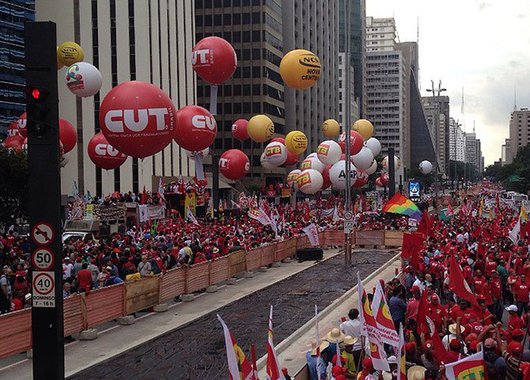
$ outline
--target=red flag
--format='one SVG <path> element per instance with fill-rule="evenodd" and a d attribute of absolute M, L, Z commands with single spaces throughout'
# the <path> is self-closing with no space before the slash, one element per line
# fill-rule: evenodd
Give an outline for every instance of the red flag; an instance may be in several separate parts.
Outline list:
<path fill-rule="evenodd" d="M 280 368 L 278 360 L 273 342 L 273 324 L 272 320 L 273 310 L 272 304 L 270 308 L 269 323 L 268 336 L 267 347 L 267 351 L 266 368 L 267 378 L 271 380 L 286 380 Z"/>
<path fill-rule="evenodd" d="M 432 221 L 429 214 L 427 210 L 424 210 L 418 227 L 417 232 L 423 233 L 428 236 L 430 233 L 432 226 Z"/>
<path fill-rule="evenodd" d="M 416 321 L 419 333 L 430 333 L 429 326 L 427 322 L 428 309 L 427 302 L 427 292 L 428 291 L 424 290 L 421 295 L 418 307 L 418 311 L 416 317 Z"/>
<path fill-rule="evenodd" d="M 228 363 L 229 377 L 230 380 L 237 380 L 241 379 L 248 380 L 253 380 L 254 378 L 252 367 L 239 346 L 225 323 L 218 314 L 217 317 L 223 328 Z"/>
<path fill-rule="evenodd" d="M 143 192 L 142 192 L 140 200 L 140 204 L 143 205 L 147 203 L 148 199 L 147 193 L 144 185 L 143 190 Z"/>
<path fill-rule="evenodd" d="M 402 254 L 402 258 L 409 258 L 411 264 L 414 268 L 419 269 L 419 256 L 425 240 L 425 235 L 416 231 L 415 233 L 403 233 Z"/>
<path fill-rule="evenodd" d="M 454 256 L 451 256 L 449 276 L 449 288 L 459 297 L 471 303 L 474 307 L 479 307 L 478 303 L 475 296 L 466 281 L 463 274 L 461 269 Z"/>
<path fill-rule="evenodd" d="M 453 216 L 454 214 L 454 212 L 450 204 L 448 204 L 448 206 L 446 210 L 445 215 L 446 217 Z"/>

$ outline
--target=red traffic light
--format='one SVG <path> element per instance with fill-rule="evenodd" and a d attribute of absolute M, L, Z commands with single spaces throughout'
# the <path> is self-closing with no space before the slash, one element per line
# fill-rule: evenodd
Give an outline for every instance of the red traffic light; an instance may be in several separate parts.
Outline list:
<path fill-rule="evenodd" d="M 34 88 L 33 90 L 32 88 L 31 94 L 32 98 L 36 100 L 39 100 L 41 93 L 39 89 L 38 88 Z"/>

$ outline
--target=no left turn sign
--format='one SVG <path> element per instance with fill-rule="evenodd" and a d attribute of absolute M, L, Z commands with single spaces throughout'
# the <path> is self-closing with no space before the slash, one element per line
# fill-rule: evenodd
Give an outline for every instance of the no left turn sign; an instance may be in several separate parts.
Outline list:
<path fill-rule="evenodd" d="M 51 226 L 47 223 L 43 222 L 39 222 L 34 225 L 32 229 L 31 235 L 34 242 L 40 245 L 49 245 L 54 239 L 55 235 L 54 231 Z"/>

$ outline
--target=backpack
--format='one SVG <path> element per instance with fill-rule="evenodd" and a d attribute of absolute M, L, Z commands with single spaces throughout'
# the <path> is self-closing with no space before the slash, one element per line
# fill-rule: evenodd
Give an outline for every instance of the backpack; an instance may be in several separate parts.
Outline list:
<path fill-rule="evenodd" d="M 148 262 L 150 262 L 151 266 L 152 273 L 156 275 L 161 273 L 161 270 L 158 264 L 155 259 L 152 259 Z"/>

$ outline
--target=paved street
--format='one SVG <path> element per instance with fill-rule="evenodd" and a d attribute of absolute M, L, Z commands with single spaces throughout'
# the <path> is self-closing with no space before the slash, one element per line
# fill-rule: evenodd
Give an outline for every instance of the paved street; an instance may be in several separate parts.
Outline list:
<path fill-rule="evenodd" d="M 321 310 L 356 284 L 356 269 L 346 270 L 344 266 L 344 255 L 335 257 L 223 308 L 219 312 L 233 332 L 242 348 L 248 353 L 252 343 L 256 344 L 258 358 L 265 354 L 265 348 L 268 312 L 270 303 L 274 304 L 275 342 L 279 343 L 312 317 L 315 303 Z M 216 319 L 215 313 L 211 313 L 183 328 L 167 334 L 157 339 L 75 375 L 70 379 L 124 379 L 131 376 L 137 379 L 226 379 L 227 373 L 225 348 L 221 326 Z M 392 254 L 380 251 L 356 252 L 355 257 L 362 277 L 365 277 L 391 258 Z"/>

